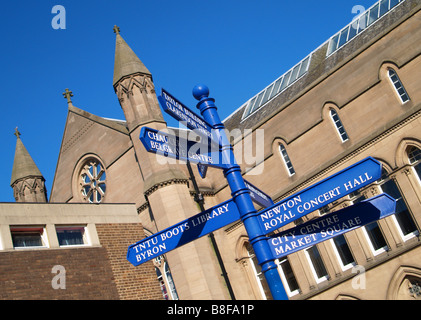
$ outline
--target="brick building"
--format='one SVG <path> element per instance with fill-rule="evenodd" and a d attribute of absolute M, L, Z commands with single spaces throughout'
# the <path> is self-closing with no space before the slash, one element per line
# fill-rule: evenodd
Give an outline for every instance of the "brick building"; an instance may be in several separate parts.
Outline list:
<path fill-rule="evenodd" d="M 105 204 L 97 207 L 88 204 L 46 203 L 47 196 L 44 184 L 45 180 L 20 139 L 20 133 L 16 130 L 17 139 L 11 183 L 17 203 L 0 203 L 0 299 L 145 299 L 162 299 L 163 297 L 152 262 L 135 269 L 125 258 L 128 246 L 146 236 L 134 204 Z"/>
<path fill-rule="evenodd" d="M 386 191 L 397 200 L 398 209 L 395 215 L 291 255 L 277 262 L 280 275 L 290 299 L 419 299 L 421 287 L 421 250 L 419 236 L 421 217 L 421 83 L 418 78 L 421 71 L 421 4 L 419 0 L 380 0 L 358 18 L 334 35 L 287 72 L 254 96 L 224 120 L 237 154 L 250 142 L 256 143 L 259 133 L 264 132 L 262 161 L 240 163 L 245 178 L 268 194 L 277 202 L 369 156 L 382 162 L 383 174 L 379 181 L 306 216 L 283 228 L 283 230 Z M 5 204 L 0 206 L 1 219 L 2 255 L 23 261 L 29 257 L 51 295 L 51 265 L 54 254 L 66 269 L 67 285 L 71 287 L 73 264 L 61 254 L 68 251 L 83 256 L 94 250 L 102 260 L 102 276 L 92 273 L 92 266 L 99 262 L 81 264 L 77 274 L 93 281 L 84 281 L 116 298 L 136 298 L 125 294 L 132 289 L 131 278 L 140 282 L 136 293 L 150 298 L 195 299 L 271 299 L 242 223 L 238 221 L 215 232 L 212 236 L 196 240 L 134 270 L 123 258 L 128 244 L 140 239 L 138 235 L 150 235 L 199 213 L 194 198 L 197 194 L 185 163 L 160 163 L 155 155 L 147 153 L 138 138 L 143 125 L 159 130 L 167 129 L 157 100 L 151 73 L 127 44 L 115 26 L 116 40 L 113 86 L 125 116 L 125 120 L 113 120 L 96 116 L 73 105 L 70 92 L 66 90 L 68 113 L 53 185 L 48 204 Z M 221 171 L 210 168 L 206 178 L 196 182 L 207 209 L 232 197 Z M 43 201 L 43 180 L 33 163 L 29 163 L 30 174 L 25 173 L 26 185 L 14 168 L 12 183 L 17 201 Z M 23 225 L 41 233 L 40 240 L 48 233 L 48 248 L 27 251 L 14 248 L 12 234 L 22 232 Z M 92 246 L 63 248 L 58 240 L 68 227 L 67 233 L 90 233 Z M 5 279 L 10 295 L 23 296 L 32 289 L 22 269 L 16 269 L 16 280 Z M 364 276 L 365 286 L 355 286 L 355 274 Z M 20 212 L 15 218 L 7 214 L 8 205 Z M 50 218 L 44 214 L 55 209 L 64 213 L 52 212 Z"/>

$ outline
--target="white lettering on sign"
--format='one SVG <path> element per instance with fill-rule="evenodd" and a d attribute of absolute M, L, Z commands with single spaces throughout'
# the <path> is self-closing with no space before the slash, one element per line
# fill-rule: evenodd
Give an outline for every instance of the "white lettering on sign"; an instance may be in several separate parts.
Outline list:
<path fill-rule="evenodd" d="M 355 188 L 362 184 L 363 183 L 367 182 L 369 180 L 373 179 L 373 177 L 370 177 L 367 172 L 363 175 L 361 175 L 354 179 L 345 183 L 344 186 L 347 191 L 350 189 Z"/>
<path fill-rule="evenodd" d="M 178 157 L 180 156 L 191 160 L 195 160 L 201 163 L 210 164 L 216 164 L 211 156 L 207 155 L 208 151 L 208 145 L 204 144 L 194 143 L 189 147 L 186 139 L 178 139 L 174 136 L 164 133 L 148 131 L 147 135 L 150 141 L 150 145 L 152 149 L 159 152 L 168 153 Z"/>
<path fill-rule="evenodd" d="M 216 207 L 212 210 L 208 210 L 191 218 L 186 221 L 160 232 L 141 241 L 130 249 L 134 251 L 136 263 L 140 263 L 152 259 L 173 249 L 175 249 L 174 245 L 176 245 L 186 231 L 198 227 L 200 231 L 204 226 L 200 226 L 208 221 L 227 213 L 229 214 L 230 209 L 229 206 L 232 202 L 228 202 Z"/>
<path fill-rule="evenodd" d="M 166 101 L 166 105 L 169 110 L 173 113 L 177 115 L 181 120 L 186 122 L 192 127 L 200 131 L 210 138 L 212 134 L 206 129 L 207 125 L 201 118 L 197 116 L 189 110 L 163 91 L 162 93 Z"/>
<path fill-rule="evenodd" d="M 228 212 L 228 205 L 230 204 L 226 203 L 228 204 L 223 205 L 208 213 L 201 215 L 193 220 L 191 220 L 193 226 L 195 227 L 205 222 L 222 214 Z"/>
<path fill-rule="evenodd" d="M 293 213 L 291 209 L 295 208 L 298 204 L 302 202 L 301 196 L 297 196 L 269 210 L 268 210 L 259 216 L 264 224 L 265 230 L 267 230 L 271 227 L 275 227 L 279 224 L 287 221 L 295 217 L 295 213 Z M 268 223 L 264 221 L 269 219 Z"/>
<path fill-rule="evenodd" d="M 320 208 L 329 203 L 334 199 L 338 199 L 350 192 L 350 190 L 357 189 L 363 184 L 371 181 L 374 178 L 366 172 L 358 176 L 347 181 L 341 185 L 333 188 L 310 199 L 303 200 L 301 195 L 296 196 L 293 198 L 279 204 L 271 209 L 260 214 L 260 218 L 265 231 L 280 227 L 288 223 L 288 221 L 292 222 L 299 217 L 307 214 L 315 210 Z"/>
<path fill-rule="evenodd" d="M 275 253 L 278 255 L 284 255 L 293 250 L 301 250 L 300 248 L 316 242 L 317 243 L 323 241 L 324 238 L 330 239 L 340 232 L 356 227 L 361 226 L 362 222 L 359 215 L 345 221 L 341 221 L 337 215 L 333 215 L 302 227 L 288 232 L 278 237 L 272 238 L 270 241 L 274 248 Z"/>
<path fill-rule="evenodd" d="M 297 211 L 301 214 L 329 200 L 334 198 L 336 196 L 340 195 L 339 191 L 340 187 L 337 187 L 327 192 L 322 194 L 315 198 L 307 202 L 306 202 L 302 205 L 297 206 Z"/>
<path fill-rule="evenodd" d="M 159 142 L 169 143 L 168 142 L 168 137 L 165 135 L 149 131 L 148 133 L 148 137 L 152 140 Z"/>

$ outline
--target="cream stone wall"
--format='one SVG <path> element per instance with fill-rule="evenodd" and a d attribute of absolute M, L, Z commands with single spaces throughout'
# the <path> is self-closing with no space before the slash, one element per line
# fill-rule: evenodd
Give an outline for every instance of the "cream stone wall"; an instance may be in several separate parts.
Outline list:
<path fill-rule="evenodd" d="M 235 112 L 225 123 L 228 130 L 237 130 L 234 146 L 236 151 L 256 141 L 257 129 L 264 131 L 264 142 L 258 142 L 263 151 L 262 161 L 254 164 L 241 159 L 240 164 L 246 179 L 278 201 L 323 179 L 369 156 L 380 161 L 401 192 L 418 229 L 421 222 L 421 183 L 407 158 L 407 146 L 421 147 L 421 82 L 419 78 L 421 71 L 421 5 L 416 0 L 407 0 L 331 56 L 326 57 L 327 43 L 315 51 L 307 74 L 251 117 L 241 120 L 242 110 Z M 106 120 L 70 106 L 50 202 L 81 202 L 78 169 L 85 157 L 95 156 L 104 164 L 107 175 L 107 191 L 103 203 L 133 203 L 137 210 L 139 220 L 148 232 L 153 233 L 168 227 L 196 214 L 200 211 L 193 198 L 194 190 L 184 163 L 168 164 L 159 163 L 157 156 L 146 151 L 138 138 L 142 125 L 165 130 L 166 125 L 161 118 L 152 82 L 149 77 L 141 74 L 133 74 L 114 85 L 128 122 Z M 408 297 L 404 287 L 411 281 L 419 278 L 420 260 L 419 237 L 402 239 L 392 216 L 379 222 L 390 250 L 377 255 L 373 253 L 361 228 L 345 235 L 357 265 L 364 268 L 368 286 L 363 290 L 351 290 L 356 273 L 353 268 L 344 270 L 330 241 L 316 245 L 329 276 L 322 281 L 316 280 L 305 250 L 287 256 L 299 288 L 296 292 L 289 292 L 291 299 L 398 299 Z M 178 295 L 182 299 L 229 299 L 229 294 L 209 238 L 204 237 L 166 254 Z M 265 299 L 265 283 L 256 275 L 259 271 L 247 250 L 248 238 L 243 224 L 239 221 L 213 232 L 232 286 L 237 299 Z M 221 170 L 209 168 L 206 179 L 201 179 L 193 166 L 200 190 L 205 193 L 205 207 L 209 208 L 231 198 L 231 192 Z M 411 100 L 403 105 L 387 75 L 389 67 L 395 69 Z M 348 141 L 342 142 L 329 113 L 331 109 L 336 111 L 349 137 Z M 290 177 L 278 149 L 280 144 L 284 145 L 296 173 Z M 351 199 L 347 197 L 331 205 L 330 210 L 338 210 L 351 204 Z M 360 191 L 367 198 L 380 192 L 375 184 Z M 307 221 L 320 215 L 318 211 L 303 218 Z M 248 137 L 241 136 L 245 129 L 254 129 Z M 296 225 L 292 223 L 284 229 Z"/>

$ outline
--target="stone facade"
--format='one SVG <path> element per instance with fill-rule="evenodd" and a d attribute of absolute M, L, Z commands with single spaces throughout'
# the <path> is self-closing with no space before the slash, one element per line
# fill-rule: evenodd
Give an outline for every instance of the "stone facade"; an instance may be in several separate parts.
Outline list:
<path fill-rule="evenodd" d="M 399 204 L 399 214 L 385 218 L 375 224 L 352 231 L 334 241 L 329 240 L 277 261 L 280 274 L 290 299 L 418 299 L 415 290 L 421 281 L 420 247 L 421 197 L 420 157 L 421 143 L 421 83 L 418 78 L 421 71 L 421 4 L 415 0 L 405 0 L 335 52 L 327 56 L 329 41 L 312 52 L 307 72 L 250 116 L 243 118 L 247 104 L 237 110 L 225 120 L 245 179 L 268 194 L 277 202 L 369 156 L 379 160 L 383 167 L 382 179 L 373 184 L 339 200 L 284 227 L 280 231 L 386 191 L 392 192 Z M 236 299 L 270 299 L 271 296 L 249 243 L 243 224 L 239 221 L 214 232 L 217 249 L 209 237 L 204 237 L 168 253 L 162 258 L 134 268 L 125 260 L 128 245 L 192 216 L 200 211 L 193 198 L 196 194 L 185 163 L 163 163 L 162 158 L 146 152 L 138 138 L 141 127 L 146 126 L 161 130 L 166 128 L 156 97 L 152 75 L 123 39 L 115 26 L 117 32 L 114 89 L 126 119 L 121 121 L 102 118 L 75 107 L 70 100 L 62 143 L 48 206 L 62 206 L 73 212 L 75 206 L 85 206 L 87 227 L 94 225 L 98 247 L 74 249 L 68 251 L 96 250 L 104 262 L 102 279 L 111 279 L 101 283 L 94 280 L 92 285 L 102 286 L 112 298 L 125 298 L 157 299 L 162 296 L 157 285 L 157 273 L 164 293 L 169 299 L 230 299 L 229 284 Z M 199 190 L 204 198 L 204 207 L 209 208 L 231 198 L 231 192 L 221 170 L 209 168 L 206 179 L 198 179 Z M 264 139 L 258 147 L 263 153 L 261 160 L 251 164 L 245 160 L 244 147 L 256 143 L 259 133 L 264 132 Z M 113 203 L 131 203 L 136 212 L 136 219 L 125 220 L 119 214 L 120 207 L 107 207 Z M 6 254 L 24 260 L 24 255 L 6 246 Z M 88 277 L 90 264 L 82 265 L 80 272 Z M 227 277 L 223 278 L 217 251 L 227 272 Z M 399 86 L 404 88 L 409 98 L 403 102 Z M 67 250 L 52 247 L 51 254 L 56 255 Z M 36 261 L 50 258 L 36 258 L 46 252 L 32 253 Z M 7 233 L 12 222 L 6 222 L 2 230 Z M 96 220 L 104 211 L 107 218 Z M 8 283 L 10 293 L 17 289 Z M 286 167 L 285 153 L 291 161 Z M 49 285 L 45 279 L 45 291 Z"/>

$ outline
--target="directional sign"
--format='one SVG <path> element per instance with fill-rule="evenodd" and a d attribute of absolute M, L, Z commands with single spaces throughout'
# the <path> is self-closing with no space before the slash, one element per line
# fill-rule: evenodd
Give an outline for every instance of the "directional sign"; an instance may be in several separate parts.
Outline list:
<path fill-rule="evenodd" d="M 206 178 L 207 170 L 208 167 L 205 165 L 198 163 L 197 166 L 199 174 L 200 175 L 202 179 L 205 179 Z"/>
<path fill-rule="evenodd" d="M 259 219 L 261 226 L 266 234 L 271 232 L 309 213 L 319 209 L 326 205 L 378 180 L 381 176 L 381 164 L 373 158 L 369 157 L 321 181 L 291 196 L 260 212 Z"/>
<path fill-rule="evenodd" d="M 317 219 L 311 220 L 294 228 L 282 232 L 271 237 L 267 240 L 272 252 L 273 256 L 278 259 L 290 254 L 304 249 L 355 229 L 388 216 L 395 213 L 396 207 L 396 200 L 387 194 L 382 194 L 373 198 L 361 202 L 346 208 L 323 216 Z"/>
<path fill-rule="evenodd" d="M 193 163 L 197 163 L 222 169 L 226 169 L 230 163 L 230 160 L 223 158 L 223 154 L 219 152 L 219 148 L 212 147 L 212 144 L 205 144 L 198 142 L 187 140 L 165 132 L 146 127 L 142 127 L 140 134 L 140 139 L 147 151 L 163 155 L 164 156 L 186 161 L 189 161 Z"/>
<path fill-rule="evenodd" d="M 264 208 L 266 208 L 274 204 L 273 200 L 265 193 L 244 179 L 244 182 L 246 186 L 249 190 L 252 201 L 256 203 Z"/>
<path fill-rule="evenodd" d="M 240 215 L 236 205 L 232 199 L 231 199 L 214 207 L 204 211 L 194 216 L 168 228 L 129 246 L 127 254 L 127 260 L 136 266 L 150 260 L 190 242 L 240 219 Z"/>
<path fill-rule="evenodd" d="M 194 112 L 183 104 L 178 100 L 166 91 L 167 90 L 162 89 L 161 96 L 158 97 L 158 101 L 165 112 L 173 117 L 177 120 L 185 123 L 188 128 L 205 137 L 210 141 L 215 143 L 218 145 L 220 144 L 216 142 L 218 139 L 215 135 L 216 133 L 213 129 L 207 122 Z"/>

